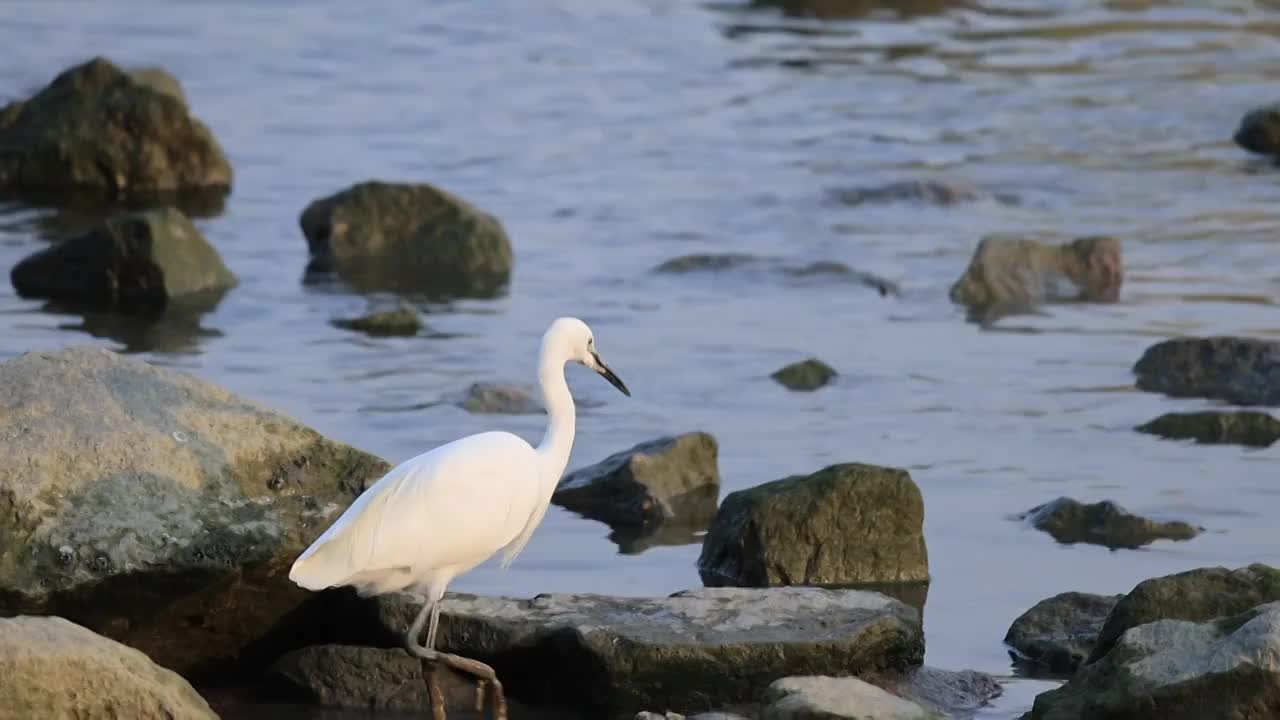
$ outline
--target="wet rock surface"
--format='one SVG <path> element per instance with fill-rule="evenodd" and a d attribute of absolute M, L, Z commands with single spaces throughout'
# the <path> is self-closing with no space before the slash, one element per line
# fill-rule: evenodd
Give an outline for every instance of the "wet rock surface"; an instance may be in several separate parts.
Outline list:
<path fill-rule="evenodd" d="M 766 698 L 767 702 L 760 714 L 761 720 L 940 720 L 942 716 L 855 677 L 808 676 L 783 678 L 769 685 Z"/>
<path fill-rule="evenodd" d="M 1005 636 L 1004 642 L 1016 651 L 1011 653 L 1016 663 L 1034 675 L 1039 673 L 1069 675 L 1089 658 L 1108 615 L 1123 595 L 1102 595 L 1074 592 L 1065 592 L 1039 602 L 1016 619 Z"/>
<path fill-rule="evenodd" d="M 1043 303 L 1073 301 L 1116 302 L 1123 280 L 1123 266 L 1120 240 L 1106 236 L 1089 236 L 1061 245 L 1049 245 L 1036 240 L 1006 237 L 988 237 L 981 240 L 966 270 L 949 291 L 950 300 L 967 307 L 979 316 L 993 316 L 1032 308 Z"/>
<path fill-rule="evenodd" d="M 96 634 L 83 627 L 57 616 L 0 618 L 0 716 L 54 720 L 115 717 L 142 720 L 169 720 L 176 718 L 196 720 L 216 720 L 217 715 L 188 682 L 176 674 L 157 665 L 143 653 Z"/>
<path fill-rule="evenodd" d="M 1253 608 L 1237 616 L 1206 622 L 1160 620 L 1128 628 L 1101 659 L 1082 668 L 1066 685 L 1037 696 L 1032 710 L 1022 717 L 1026 720 L 1057 720 L 1161 718 L 1165 720 L 1196 720 L 1276 717 L 1280 710 L 1280 602 Z"/>
<path fill-rule="evenodd" d="M 224 153 L 208 128 L 189 114 L 178 83 L 170 76 L 161 77 L 154 69 L 128 73 L 101 56 L 65 70 L 33 97 L 0 108 L 0 190 L 62 201 L 69 194 L 86 190 L 96 195 L 116 199 L 168 193 L 200 192 L 223 196 L 229 192 L 233 173 Z"/>
<path fill-rule="evenodd" d="M 1253 411 L 1203 411 L 1184 413 L 1168 413 L 1136 427 L 1136 431 L 1176 440 L 1192 440 L 1204 444 L 1234 444 L 1252 447 L 1268 447 L 1280 438 L 1280 421 L 1268 413 Z"/>
<path fill-rule="evenodd" d="M 457 402 L 459 406 L 472 413 L 483 414 L 534 414 L 546 412 L 542 406 L 527 388 L 512 384 L 482 382 L 472 384 Z"/>
<path fill-rule="evenodd" d="M 1131 628 L 1158 620 L 1173 619 L 1200 622 L 1215 618 L 1235 615 L 1258 605 L 1280 601 L 1280 570 L 1260 563 L 1233 570 L 1222 567 L 1202 568 L 1143 581 L 1121 599 L 1109 615 L 1099 635 L 1091 660 L 1095 661 L 1105 654 L 1124 632 Z"/>
<path fill-rule="evenodd" d="M 358 317 L 335 319 L 333 325 L 340 328 L 361 332 L 373 337 L 410 337 L 415 335 L 422 329 L 422 322 L 416 311 L 408 307 L 399 307 L 391 309 L 375 310 Z"/>
<path fill-rule="evenodd" d="M 882 296 L 900 294 L 900 289 L 896 283 L 873 274 L 856 270 L 841 262 L 829 261 L 805 262 L 740 253 L 700 253 L 680 256 L 667 260 L 654 268 L 654 272 L 664 274 L 709 274 L 722 275 L 737 273 L 746 275 L 759 274 L 778 276 L 792 283 L 810 284 L 820 281 L 850 282 L 876 289 Z"/>
<path fill-rule="evenodd" d="M 1178 397 L 1198 397 L 1220 400 L 1240 406 L 1280 405 L 1280 342 L 1250 338 L 1215 336 L 1198 338 L 1180 338 L 1163 341 L 1148 348 L 1133 367 L 1138 389 Z"/>
<path fill-rule="evenodd" d="M 1100 545 L 1113 549 L 1134 549 L 1162 539 L 1181 541 L 1190 540 L 1200 533 L 1202 529 L 1182 521 L 1157 521 L 1132 514 L 1114 502 L 1108 501 L 1086 504 L 1064 497 L 1035 507 L 1018 517 L 1038 529 L 1047 532 L 1057 541 L 1064 544 L 1085 543 Z"/>
<path fill-rule="evenodd" d="M 499 220 L 462 199 L 431 185 L 365 181 L 328 197 L 315 200 L 304 209 L 299 221 L 312 257 L 311 272 L 334 272 L 361 291 L 384 290 L 422 293 L 430 297 L 494 297 L 506 288 L 514 262 L 510 240 Z"/>
<path fill-rule="evenodd" d="M 274 655 L 269 631 L 307 596 L 285 579 L 295 558 L 366 485 L 389 469 L 384 461 L 324 437 L 292 420 L 194 378 L 92 347 L 29 353 L 0 364 L 0 454 L 7 458 L 7 471 L 0 473 L 0 614 L 57 614 L 141 650 L 160 664 L 186 674 L 233 665 L 251 669 L 258 653 Z"/>
<path fill-rule="evenodd" d="M 789 477 L 727 495 L 707 533 L 698 563 L 704 582 L 710 585 L 766 586 L 787 585 L 927 582 L 929 578 L 927 554 L 922 530 L 924 510 L 920 491 L 906 470 L 853 463 L 830 466 L 810 475 Z"/>
<path fill-rule="evenodd" d="M 719 492 L 718 443 L 712 435 L 701 431 L 648 441 L 612 455 L 596 464 L 572 471 L 563 477 L 552 498 L 556 504 L 615 527 L 651 527 L 670 522 L 688 526 L 705 526 L 714 514 Z"/>
<path fill-rule="evenodd" d="M 827 364 L 816 358 L 811 358 L 787 365 L 771 374 L 771 378 L 791 391 L 812 391 L 824 386 L 837 376 L 837 372 Z"/>
<path fill-rule="evenodd" d="M 223 293 L 238 283 L 217 252 L 184 214 L 172 207 L 113 216 L 82 235 L 37 252 L 20 261 L 11 271 L 11 281 L 20 296 L 58 300 L 100 310 L 115 310 L 137 314 L 158 314 L 171 303 L 215 304 Z"/>
<path fill-rule="evenodd" d="M 1273 104 L 1249 111 L 1242 118 L 1233 136 L 1234 142 L 1243 149 L 1253 153 L 1276 156 L 1280 154 L 1280 104 Z"/>
<path fill-rule="evenodd" d="M 788 675 L 833 673 L 902 672 L 921 662 L 923 641 L 916 611 L 877 592 L 812 588 L 776 588 L 765 590 L 702 588 L 662 598 L 621 598 L 593 595 L 542 594 L 530 600 L 450 594 L 444 601 L 437 647 L 493 664 L 511 696 L 531 705 L 576 707 L 597 717 L 655 707 L 685 714 L 760 699 L 769 682 Z M 330 598 L 365 645 L 395 646 L 421 606 L 413 598 L 397 595 L 363 600 L 348 592 Z"/>

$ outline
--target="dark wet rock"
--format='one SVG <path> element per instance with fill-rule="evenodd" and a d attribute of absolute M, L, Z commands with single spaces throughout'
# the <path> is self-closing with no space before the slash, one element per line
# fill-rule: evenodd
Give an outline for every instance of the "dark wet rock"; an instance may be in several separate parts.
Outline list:
<path fill-rule="evenodd" d="M 58 197 L 86 189 L 100 196 L 122 199 L 141 194 L 205 191 L 221 196 L 229 192 L 233 173 L 219 145 L 207 127 L 189 114 L 185 102 L 174 94 L 175 79 L 162 80 L 153 69 L 128 73 L 100 57 L 64 71 L 32 98 L 0 107 L 0 190 Z"/>
<path fill-rule="evenodd" d="M 798 263 L 780 258 L 764 257 L 740 253 L 727 253 L 707 254 L 703 253 L 680 256 L 668 260 L 655 267 L 653 272 L 669 274 L 716 273 L 767 273 L 781 276 L 794 283 L 807 283 L 822 279 L 850 282 L 876 289 L 882 296 L 900 294 L 900 289 L 896 283 L 881 277 L 854 269 L 843 263 L 834 261 L 817 261 L 806 263 Z"/>
<path fill-rule="evenodd" d="M 184 678 L 158 665 L 141 652 L 101 636 L 58 616 L 0 618 L 0 714 L 7 718 L 37 718 L 56 720 L 76 718 L 126 718 L 141 720 L 216 720 L 217 715 Z"/>
<path fill-rule="evenodd" d="M 854 205 L 874 203 L 909 202 L 947 206 L 964 202 L 995 200 L 1009 204 L 1015 204 L 1017 199 L 1007 195 L 995 195 L 968 183 L 956 181 L 917 180 L 891 182 L 883 185 L 832 191 L 832 197 L 843 204 Z"/>
<path fill-rule="evenodd" d="M 11 281 L 21 296 L 68 302 L 99 310 L 107 309 L 137 314 L 161 313 L 171 301 L 205 295 L 211 304 L 238 281 L 227 268 L 219 255 L 185 215 L 172 207 L 113 216 L 81 236 L 34 253 L 21 261 L 11 269 Z"/>
<path fill-rule="evenodd" d="M 310 203 L 299 217 L 312 257 L 311 271 L 333 271 L 358 289 L 417 292 L 436 297 L 494 297 L 508 285 L 513 263 L 512 247 L 504 228 L 496 218 L 453 195 L 430 185 L 368 181 Z"/>
<path fill-rule="evenodd" d="M 1202 411 L 1185 413 L 1168 413 L 1135 428 L 1139 432 L 1157 435 L 1168 439 L 1191 440 L 1206 444 L 1235 444 L 1253 447 L 1268 447 L 1280 438 L 1280 420 L 1265 412 L 1249 411 Z"/>
<path fill-rule="evenodd" d="M 158 368 L 98 348 L 26 353 L 0 365 L 0 453 L 8 470 L 0 473 L 0 614 L 57 614 L 143 651 L 160 664 L 182 672 L 254 667 L 259 652 L 274 657 L 273 640 L 265 634 L 308 595 L 285 578 L 291 562 L 366 485 L 390 468 L 384 461 L 328 439 L 294 421 L 185 374 Z"/>
<path fill-rule="evenodd" d="M 495 383 L 473 383 L 457 403 L 469 412 L 480 414 L 535 414 L 544 412 L 542 405 L 535 400 L 528 389 L 515 385 Z"/>
<path fill-rule="evenodd" d="M 1106 618 L 1120 599 L 1121 595 L 1099 595 L 1075 592 L 1065 592 L 1039 602 L 1016 619 L 1003 640 L 1017 652 L 1010 652 L 1016 662 L 1035 673 L 1071 674 L 1090 657 Z"/>
<path fill-rule="evenodd" d="M 439 648 L 492 663 L 511 696 L 531 705 L 576 707 L 597 718 L 649 707 L 685 713 L 760 700 L 766 685 L 779 678 L 795 674 L 901 672 L 921 663 L 924 642 L 915 610 L 876 592 L 791 587 L 766 589 L 706 588 L 682 592 L 666 598 L 628 598 L 587 595 L 542 594 L 530 600 L 450 594 L 444 599 L 438 641 Z M 418 602 L 402 594 L 360 600 L 354 593 L 342 593 L 348 629 L 362 624 L 367 644 L 393 646 L 419 610 Z"/>
<path fill-rule="evenodd" d="M 1218 336 L 1198 338 L 1180 338 L 1163 341 L 1148 348 L 1134 366 L 1137 388 L 1176 397 L 1199 397 L 1219 400 L 1242 406 L 1280 406 L 1280 342 L 1249 338 Z"/>
<path fill-rule="evenodd" d="M 1112 501 L 1084 504 L 1070 498 L 1063 497 L 1031 509 L 1019 517 L 1040 530 L 1047 532 L 1057 541 L 1064 544 L 1085 543 L 1105 546 L 1114 549 L 1131 549 L 1141 547 L 1161 539 L 1183 541 L 1193 539 L 1202 529 L 1181 521 L 1160 522 L 1141 517 L 1130 513 Z"/>
<path fill-rule="evenodd" d="M 423 663 L 400 648 L 379 648 L 343 645 L 322 645 L 303 648 L 282 656 L 267 671 L 268 680 L 273 686 L 309 703 L 324 707 L 392 711 L 430 712 L 430 703 Z M 475 684 L 473 678 L 455 673 L 446 667 L 438 667 L 436 677 L 449 718 L 483 718 L 483 714 L 474 714 Z M 525 706 L 509 698 L 509 711 L 513 717 L 532 719 L 565 717 Z"/>
<path fill-rule="evenodd" d="M 1241 615 L 1210 622 L 1160 620 L 1129 628 L 1101 660 L 1083 667 L 1065 686 L 1037 695 L 1032 710 L 1023 716 L 1024 720 L 1135 720 L 1153 718 L 1164 720 L 1225 720 L 1280 717 L 1280 602 L 1253 608 Z"/>
<path fill-rule="evenodd" d="M 596 464 L 565 474 L 551 498 L 556 504 L 588 517 L 619 527 L 655 527 L 669 522 L 705 527 L 715 512 L 720 482 L 717 460 L 718 443 L 712 435 L 700 431 L 648 441 L 614 454 Z"/>
<path fill-rule="evenodd" d="M 422 329 L 422 322 L 417 312 L 411 308 L 402 306 L 393 309 L 373 311 L 358 317 L 333 320 L 333 324 L 337 327 L 361 332 L 374 337 L 390 337 L 394 336 L 407 337 L 416 335 Z"/>
<path fill-rule="evenodd" d="M 810 358 L 805 360 L 789 364 L 771 374 L 774 380 L 793 391 L 812 391 L 824 386 L 837 376 L 837 372 L 827 364 L 816 358 Z"/>
<path fill-rule="evenodd" d="M 1089 662 L 1094 662 L 1106 654 L 1122 634 L 1131 628 L 1158 620 L 1173 619 L 1200 622 L 1215 618 L 1236 615 L 1258 605 L 1280 601 L 1280 570 L 1261 564 L 1254 564 L 1234 570 L 1220 567 L 1201 568 L 1143 581 L 1121 599 L 1109 615 L 1100 633 Z"/>
<path fill-rule="evenodd" d="M 1280 155 L 1280 104 L 1274 104 L 1252 110 L 1245 114 L 1233 136 L 1235 143 L 1242 148 L 1253 153 L 1268 155 Z"/>
<path fill-rule="evenodd" d="M 928 666 L 919 666 L 896 676 L 872 678 L 878 685 L 892 693 L 948 718 L 958 718 L 969 717 L 1002 694 L 1003 689 L 999 682 L 989 674 L 972 670 L 951 671 Z"/>
<path fill-rule="evenodd" d="M 1106 236 L 1083 237 L 1062 245 L 1049 245 L 1035 240 L 992 236 L 981 240 L 965 272 L 950 289 L 949 295 L 952 301 L 980 312 L 987 312 L 1001 308 L 1018 309 L 1029 308 L 1042 303 L 1070 301 L 1116 302 L 1123 280 L 1123 266 L 1120 240 Z"/>
<path fill-rule="evenodd" d="M 707 533 L 698 565 L 706 585 L 764 586 L 926 582 L 929 578 L 927 554 L 922 530 L 924 510 L 920 491 L 906 470 L 851 463 L 830 466 L 808 476 L 793 476 L 727 495 Z"/>
<path fill-rule="evenodd" d="M 761 720 L 940 720 L 942 716 L 908 700 L 896 696 L 876 686 L 855 677 L 799 676 L 783 678 L 772 683 L 767 690 L 766 703 L 760 714 Z"/>
<path fill-rule="evenodd" d="M 905 18 L 939 13 L 953 8 L 971 6 L 967 0 L 752 0 L 751 6 L 759 8 L 778 8 L 785 16 L 831 20 L 859 18 L 875 12 L 888 11 Z"/>

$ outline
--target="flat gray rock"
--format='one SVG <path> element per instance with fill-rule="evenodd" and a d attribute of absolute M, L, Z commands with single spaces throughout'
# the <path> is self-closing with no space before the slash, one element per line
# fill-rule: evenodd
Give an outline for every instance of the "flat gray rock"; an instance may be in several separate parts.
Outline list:
<path fill-rule="evenodd" d="M 438 642 L 439 648 L 493 664 L 512 696 L 533 705 L 569 706 L 606 716 L 655 706 L 681 713 L 759 700 L 769 682 L 784 676 L 809 673 L 902 672 L 920 663 L 924 649 L 917 611 L 881 594 L 862 591 L 792 587 L 763 590 L 702 588 L 662 598 L 626 598 L 595 595 L 541 595 L 529 600 L 449 594 L 443 607 Z M 396 645 L 420 606 L 406 594 L 361 600 L 349 592 L 343 596 L 350 606 L 336 609 L 369 645 Z"/>
<path fill-rule="evenodd" d="M 760 713 L 761 720 L 940 720 L 942 716 L 855 677 L 804 676 L 783 678 L 771 684 L 767 692 L 767 703 Z"/>

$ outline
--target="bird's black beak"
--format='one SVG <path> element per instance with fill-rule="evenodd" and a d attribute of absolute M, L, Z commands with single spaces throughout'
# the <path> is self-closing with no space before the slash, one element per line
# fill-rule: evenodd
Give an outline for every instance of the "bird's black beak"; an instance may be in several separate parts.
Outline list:
<path fill-rule="evenodd" d="M 593 350 L 591 354 L 597 367 L 596 370 L 606 380 L 626 396 L 630 397 L 631 393 L 623 382 Z"/>

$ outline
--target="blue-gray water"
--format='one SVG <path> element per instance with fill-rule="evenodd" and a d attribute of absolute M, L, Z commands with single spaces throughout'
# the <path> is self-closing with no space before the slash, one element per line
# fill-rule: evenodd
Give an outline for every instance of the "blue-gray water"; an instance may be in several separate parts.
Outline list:
<path fill-rule="evenodd" d="M 501 426 L 537 441 L 542 417 L 477 416 L 436 401 L 480 380 L 530 382 L 538 337 L 552 316 L 577 313 L 593 324 L 601 350 L 635 392 L 628 400 L 580 368 L 569 379 L 584 409 L 572 467 L 661 434 L 702 428 L 720 438 L 724 493 L 843 460 L 906 466 L 923 490 L 932 581 L 925 614 L 929 664 L 1010 673 L 1001 639 L 1011 620 L 1037 600 L 1064 590 L 1123 592 L 1142 578 L 1204 565 L 1278 562 L 1276 452 L 1162 442 L 1130 429 L 1162 412 L 1209 405 L 1134 392 L 1129 368 L 1148 344 L 1173 333 L 1280 334 L 1275 246 L 1280 228 L 1280 171 L 1248 157 L 1228 139 L 1242 112 L 1279 94 L 1280 12 L 1261 2 L 1002 1 L 903 20 L 884 15 L 844 22 L 789 21 L 772 12 L 683 0 L 432 1 L 391 3 L 11 3 L 0 18 L 0 98 L 24 97 L 66 67 L 100 53 L 127 65 L 159 64 L 181 78 L 194 112 L 214 129 L 237 173 L 225 213 L 198 223 L 242 282 L 194 331 L 155 334 L 142 358 L 189 371 L 286 412 L 338 438 L 396 461 L 464 434 Z M 296 217 L 308 201 L 366 178 L 433 181 L 499 216 L 512 236 L 517 261 L 509 297 L 460 303 L 425 318 L 438 337 L 374 340 L 331 327 L 329 319 L 364 310 L 364 298 L 301 283 L 307 255 Z M 979 329 L 945 298 L 981 236 L 996 231 L 1058 239 L 1103 232 L 1123 238 L 1128 276 L 1120 304 L 1062 306 Z M 486 566 L 456 582 L 457 590 L 522 595 L 554 590 L 653 595 L 698 585 L 695 544 L 620 556 L 603 526 L 554 508 L 510 572 Z M 1057 496 L 1115 500 L 1144 515 L 1185 518 L 1210 530 L 1196 540 L 1127 552 L 1058 544 L 1006 517 Z M 804 261 L 835 260 L 900 281 L 905 294 L 883 298 L 858 284 L 756 275 L 656 276 L 649 269 L 672 256 L 696 252 L 739 252 Z M 123 348 L 118 340 L 86 334 L 79 317 L 50 314 L 0 284 L 0 356 L 83 342 Z M 829 191 L 915 178 L 957 179 L 1022 198 L 1018 206 L 984 201 L 941 207 L 902 203 L 840 207 Z M 790 394 L 767 378 L 779 365 L 816 354 L 841 371 L 835 385 L 813 394 Z M 42 246 L 21 210 L 0 229 L 0 267 Z M 1044 682 L 1012 681 L 992 718 L 1025 710 Z"/>

